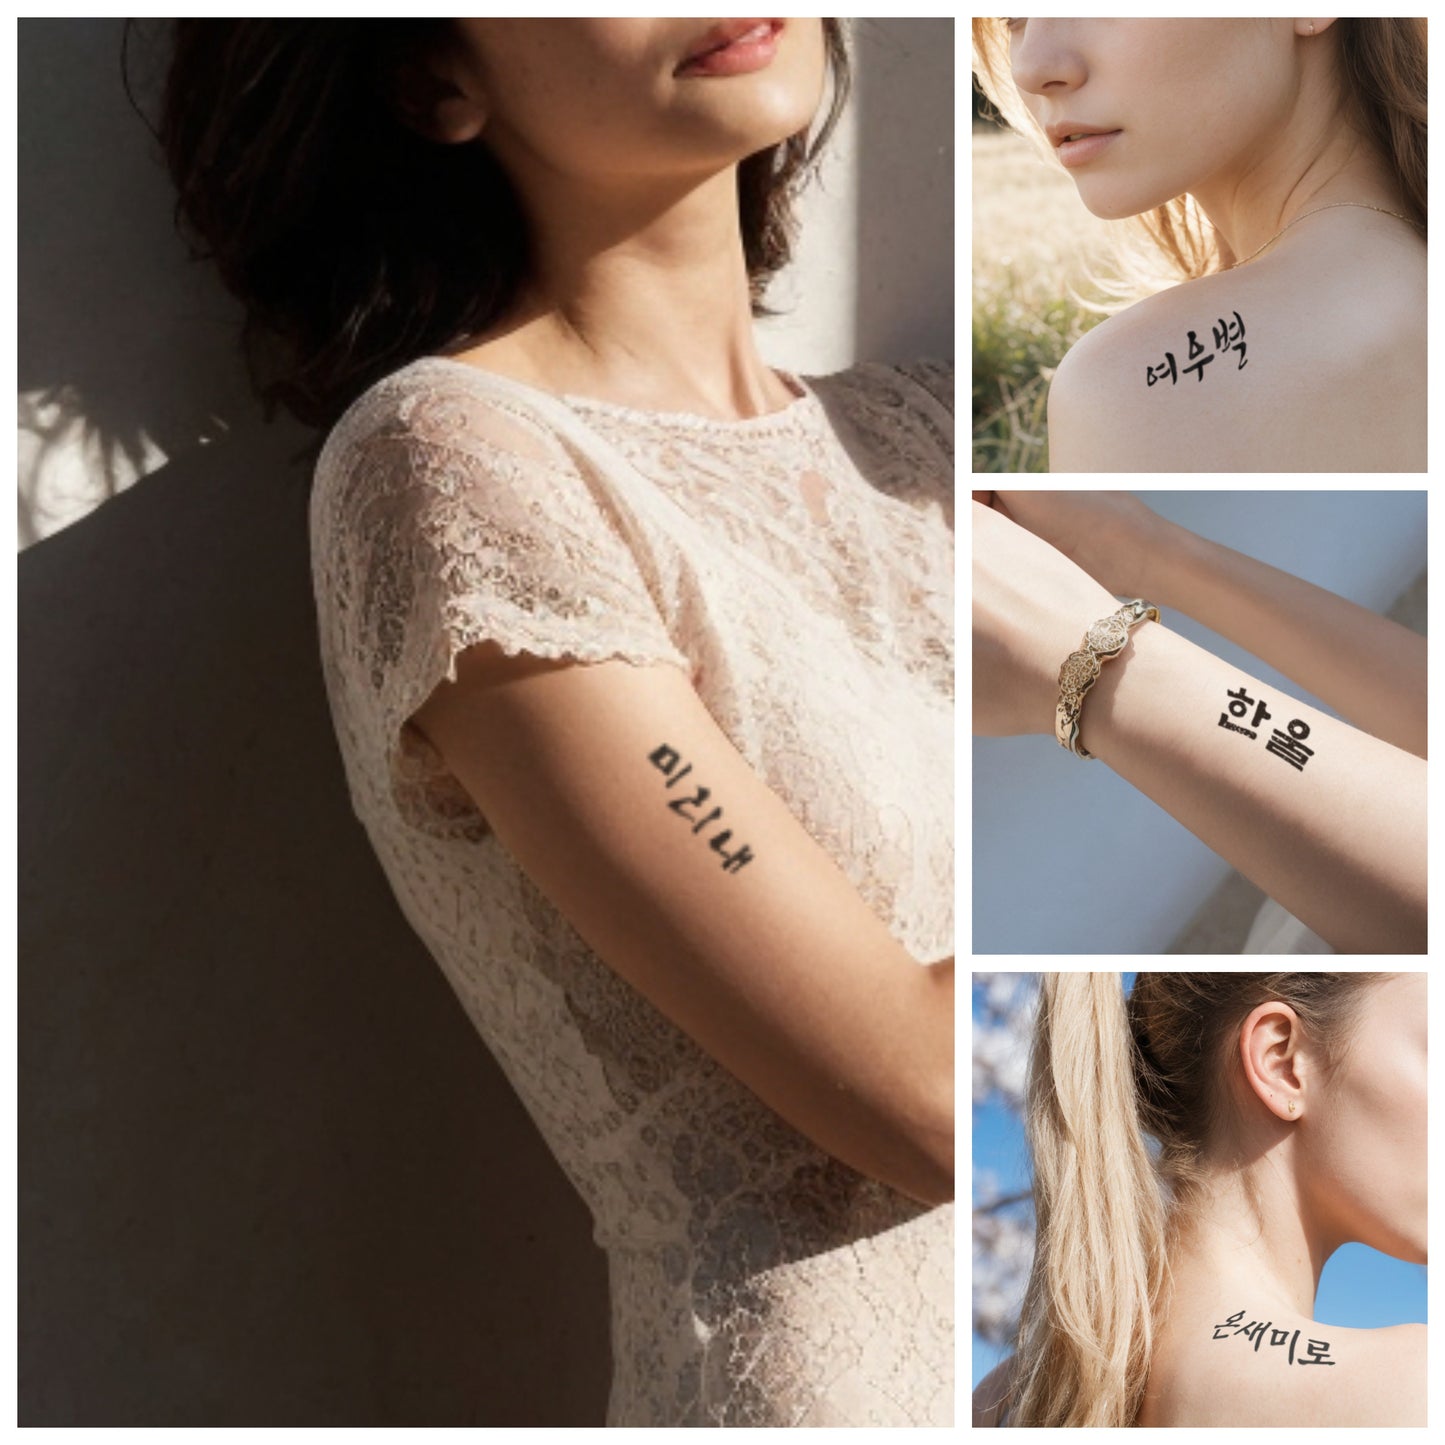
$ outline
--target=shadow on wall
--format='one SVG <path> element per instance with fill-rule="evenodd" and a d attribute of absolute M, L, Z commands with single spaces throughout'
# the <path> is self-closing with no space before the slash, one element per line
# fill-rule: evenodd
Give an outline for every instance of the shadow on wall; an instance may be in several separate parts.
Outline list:
<path fill-rule="evenodd" d="M 924 355 L 952 359 L 954 350 L 954 23 L 953 19 L 856 20 L 858 60 L 856 90 L 858 179 L 857 222 L 856 354 L 867 359 L 907 361 Z M 918 174 L 939 177 L 941 183 L 920 189 Z"/>
<path fill-rule="evenodd" d="M 78 417 L 113 500 L 28 547 L 20 559 L 20 848 L 19 1422 L 22 1426 L 589 1425 L 603 1422 L 610 1372 L 605 1258 L 592 1241 L 590 1218 L 393 899 L 348 802 L 318 664 L 306 528 L 306 473 L 286 460 L 306 437 L 291 425 L 261 426 L 235 354 L 236 312 L 201 266 L 186 270 L 169 224 L 171 198 L 119 83 L 120 23 L 90 19 L 20 22 L 20 388 L 50 400 L 60 438 Z M 150 436 L 174 460 L 125 490 Z M 149 72 L 133 52 L 139 97 Z"/>

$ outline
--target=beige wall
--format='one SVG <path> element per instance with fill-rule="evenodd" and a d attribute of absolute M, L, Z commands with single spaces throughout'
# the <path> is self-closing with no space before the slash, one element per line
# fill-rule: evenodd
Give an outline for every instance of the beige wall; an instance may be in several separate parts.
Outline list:
<path fill-rule="evenodd" d="M 169 230 L 170 193 L 118 84 L 118 21 L 20 22 L 21 546 L 19 1422 L 24 1425 L 421 1425 L 601 1423 L 608 1383 L 606 1266 L 583 1209 L 399 910 L 349 808 L 317 663 L 306 533 L 306 473 L 286 460 L 304 435 L 260 422 L 234 351 L 235 310 L 203 266 L 190 266 Z M 805 229 L 809 287 L 793 286 L 797 314 L 767 328 L 764 349 L 777 364 L 824 372 L 859 356 L 952 355 L 952 31 L 948 21 L 862 21 L 855 116 Z"/>

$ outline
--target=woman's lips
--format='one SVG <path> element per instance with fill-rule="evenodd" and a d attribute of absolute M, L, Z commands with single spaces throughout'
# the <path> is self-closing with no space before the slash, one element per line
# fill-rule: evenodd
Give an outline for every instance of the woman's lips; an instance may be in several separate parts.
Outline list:
<path fill-rule="evenodd" d="M 766 67 L 773 59 L 782 27 L 781 23 L 773 21 L 760 26 L 721 48 L 711 51 L 689 62 L 678 70 L 678 76 L 697 75 L 715 75 L 724 76 L 748 73 Z"/>
<path fill-rule="evenodd" d="M 1069 169 L 1090 162 L 1103 152 L 1121 131 L 1115 130 L 1109 132 L 1086 135 L 1078 139 L 1062 141 L 1057 148 L 1057 153 L 1062 165 Z"/>

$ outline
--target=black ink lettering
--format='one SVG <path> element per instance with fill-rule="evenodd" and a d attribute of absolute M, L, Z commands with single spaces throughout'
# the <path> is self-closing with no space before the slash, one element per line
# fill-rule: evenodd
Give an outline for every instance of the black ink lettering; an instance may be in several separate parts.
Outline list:
<path fill-rule="evenodd" d="M 1292 720 L 1287 723 L 1288 733 L 1276 728 L 1266 746 L 1267 751 L 1282 758 L 1298 771 L 1302 771 L 1308 759 L 1314 755 L 1314 750 L 1303 745 L 1303 739 L 1309 736 L 1309 726 L 1301 720 Z"/>
<path fill-rule="evenodd" d="M 1216 1340 L 1226 1339 L 1233 1335 L 1242 1335 L 1253 1344 L 1254 1349 L 1257 1354 L 1267 1331 L 1270 1347 L 1277 1347 L 1288 1343 L 1288 1364 L 1313 1365 L 1333 1365 L 1339 1362 L 1327 1357 L 1332 1346 L 1323 1340 L 1308 1339 L 1305 1356 L 1297 1360 L 1294 1355 L 1301 1331 L 1276 1328 L 1272 1321 L 1252 1320 L 1242 1325 L 1246 1312 L 1242 1309 L 1227 1317 L 1225 1323 L 1212 1326 L 1212 1338 Z"/>
<path fill-rule="evenodd" d="M 1331 1346 L 1326 1342 L 1310 1339 L 1307 1342 L 1306 1354 L 1311 1358 L 1300 1359 L 1297 1363 L 1301 1365 L 1326 1365 L 1333 1366 L 1339 1362 L 1324 1358 Z"/>
<path fill-rule="evenodd" d="M 697 784 L 695 795 L 690 798 L 680 794 L 666 805 L 693 824 L 692 831 L 696 836 L 709 824 L 722 817 L 724 809 L 716 804 L 706 816 L 696 820 L 685 810 L 705 803 L 710 796 L 710 788 Z M 648 754 L 649 761 L 668 777 L 668 788 L 692 771 L 692 765 L 688 764 L 677 770 L 681 760 L 680 755 L 666 744 L 662 744 Z M 709 846 L 722 855 L 724 871 L 736 872 L 756 857 L 745 843 L 731 855 L 724 852 L 723 846 L 733 835 L 729 827 L 713 837 Z"/>
<path fill-rule="evenodd" d="M 1205 368 L 1211 361 L 1231 350 L 1239 351 L 1239 370 L 1246 365 L 1245 327 L 1240 313 L 1233 311 L 1233 324 L 1221 316 L 1211 327 L 1215 351 L 1208 354 L 1196 330 L 1187 330 L 1187 356 L 1190 364 L 1181 369 L 1186 373 L 1193 371 L 1202 383 Z M 1174 353 L 1166 351 L 1164 363 L 1146 366 L 1146 385 L 1151 387 L 1167 375 L 1172 384 L 1177 384 L 1180 369 L 1176 363 Z"/>
<path fill-rule="evenodd" d="M 1222 713 L 1219 719 L 1219 726 L 1242 734 L 1251 739 L 1257 738 L 1257 732 L 1253 731 L 1246 727 L 1240 726 L 1230 721 L 1227 715 Z"/>

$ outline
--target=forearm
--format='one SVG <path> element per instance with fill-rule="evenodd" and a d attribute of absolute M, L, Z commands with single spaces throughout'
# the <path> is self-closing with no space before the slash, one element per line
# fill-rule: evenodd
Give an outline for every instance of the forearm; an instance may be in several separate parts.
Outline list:
<path fill-rule="evenodd" d="M 1178 527 L 1170 527 L 1152 560 L 1148 601 L 1186 614 L 1268 663 L 1371 735 L 1425 758 L 1427 743 L 1426 641 L 1410 630 L 1311 583 Z"/>
<path fill-rule="evenodd" d="M 1243 673 L 1158 623 L 1146 622 L 1132 633 L 1130 646 L 1106 665 L 1084 704 L 1081 737 L 1083 745 L 1341 952 L 1424 952 L 1426 944 L 1426 764 L 1421 758 L 1342 723 Z M 1243 685 L 1250 699 L 1266 701 L 1270 715 L 1253 739 L 1218 725 L 1230 693 Z M 1296 719 L 1308 725 L 1312 754 L 1301 771 L 1266 748 L 1271 734 Z M 1147 865 L 1134 875 L 1137 886 L 1147 886 Z"/>

